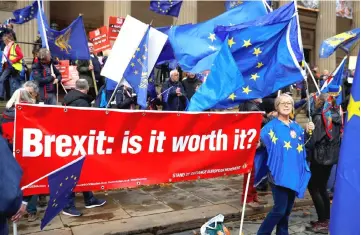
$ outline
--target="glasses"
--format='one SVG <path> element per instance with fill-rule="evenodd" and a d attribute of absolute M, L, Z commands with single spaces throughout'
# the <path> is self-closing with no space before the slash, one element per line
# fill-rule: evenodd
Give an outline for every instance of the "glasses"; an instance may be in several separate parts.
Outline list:
<path fill-rule="evenodd" d="M 290 106 L 293 104 L 290 102 L 281 102 L 280 105 L 286 106 Z"/>

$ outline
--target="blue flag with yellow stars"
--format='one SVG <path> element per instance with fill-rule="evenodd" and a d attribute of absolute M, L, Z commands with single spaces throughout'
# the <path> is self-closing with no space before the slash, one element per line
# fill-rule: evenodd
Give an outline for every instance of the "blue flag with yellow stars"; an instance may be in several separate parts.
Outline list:
<path fill-rule="evenodd" d="M 296 16 L 294 16 L 295 10 L 294 3 L 292 2 L 262 17 L 255 21 L 234 26 L 223 27 L 223 26 L 215 28 L 216 34 L 221 38 L 228 35 L 228 45 L 244 79 L 244 85 L 239 89 L 234 92 L 226 99 L 215 106 L 215 108 L 225 108 L 234 107 L 244 100 L 262 98 L 275 92 L 285 87 L 303 80 L 303 71 L 298 61 L 302 61 L 303 57 L 303 52 L 302 47 L 298 42 L 298 24 Z"/>
<path fill-rule="evenodd" d="M 76 185 L 79 180 L 82 168 L 86 156 L 83 156 L 61 168 L 52 174 L 48 176 L 48 181 L 50 193 L 50 197 L 47 208 L 44 215 L 43 219 L 41 221 L 41 230 L 60 212 L 62 211 L 65 206 L 69 203 L 69 198 L 73 191 Z"/>
<path fill-rule="evenodd" d="M 322 42 L 319 52 L 319 57 L 322 58 L 327 58 L 333 54 L 335 50 L 339 48 L 343 50 L 347 53 L 348 53 L 350 49 L 359 39 L 360 34 L 360 30 L 361 29 L 358 28 L 351 30 L 334 36 L 330 38 L 329 38 Z"/>
<path fill-rule="evenodd" d="M 238 0 L 234 1 L 230 0 L 225 0 L 225 5 L 226 11 L 227 11 L 236 7 L 241 6 L 239 5 L 243 4 L 244 1 Z M 271 1 L 266 1 L 269 6 L 271 6 Z"/>
<path fill-rule="evenodd" d="M 311 175 L 306 158 L 304 130 L 300 125 L 293 121 L 287 125 L 277 118 L 275 118 L 269 122 L 261 129 L 260 138 L 267 150 L 268 155 L 267 164 L 270 174 L 273 180 L 276 185 L 288 188 L 294 190 L 298 198 L 303 198 Z M 282 103 L 279 105 L 285 105 L 292 106 L 292 103 L 288 101 L 289 103 Z"/>
<path fill-rule="evenodd" d="M 57 57 L 61 60 L 90 60 L 90 55 L 87 38 L 83 22 L 82 16 L 80 16 L 75 20 L 66 28 L 60 31 L 55 30 L 51 29 L 42 10 L 39 10 L 37 20 L 38 24 L 38 28 L 42 41 L 42 47 L 46 47 L 46 41 L 48 42 L 50 51 L 53 58 Z M 42 25 L 43 21 L 46 33 L 44 31 Z"/>
<path fill-rule="evenodd" d="M 360 235 L 360 51 L 357 60 L 356 69 L 351 91 L 349 103 L 347 109 L 347 115 L 343 137 L 341 145 L 340 153 L 337 170 L 335 189 L 331 213 L 330 228 L 330 235 L 336 235 L 341 234 L 356 235 Z"/>
<path fill-rule="evenodd" d="M 201 111 L 209 109 L 216 105 L 219 102 L 225 99 L 232 93 L 244 85 L 244 80 L 231 53 L 228 45 L 227 40 L 225 40 L 221 49 L 214 61 L 214 65 L 211 70 L 207 78 L 200 87 L 191 98 L 187 111 Z"/>
<path fill-rule="evenodd" d="M 124 79 L 129 83 L 137 95 L 137 102 L 144 110 L 147 106 L 147 101 L 148 79 L 149 76 L 148 71 L 148 51 L 149 31 L 150 27 L 149 26 L 143 37 L 140 43 L 126 69 L 123 75 Z"/>
<path fill-rule="evenodd" d="M 37 0 L 35 0 L 32 4 L 20 9 L 15 10 L 13 13 L 14 18 L 10 19 L 9 18 L 9 23 L 18 24 L 23 24 L 37 17 L 38 11 L 38 4 Z M 42 2 L 39 3 L 42 4 Z"/>
<path fill-rule="evenodd" d="M 169 30 L 168 37 L 173 49 L 175 58 L 183 71 L 190 72 L 196 74 L 210 69 L 215 58 L 222 45 L 223 41 L 214 32 L 214 28 L 219 25 L 224 25 L 228 26 L 250 21 L 255 20 L 261 16 L 267 14 L 266 7 L 262 1 L 244 1 L 241 5 L 226 12 L 214 18 L 204 22 L 196 24 L 174 26 Z"/>
<path fill-rule="evenodd" d="M 333 71 L 332 77 L 331 77 L 327 80 L 325 82 L 322 88 L 321 89 L 321 93 L 326 93 L 331 92 L 330 88 L 337 87 L 338 87 L 338 91 L 337 89 L 338 94 L 339 95 L 335 96 L 336 103 L 337 105 L 341 105 L 343 99 L 342 98 L 342 87 L 344 75 L 345 66 L 347 61 L 347 56 L 344 57 L 344 58 L 334 72 Z"/>
<path fill-rule="evenodd" d="M 155 12 L 156 13 L 164 15 L 168 15 L 176 17 L 179 15 L 181 7 L 183 1 L 181 0 L 158 0 L 154 1 L 150 1 L 150 10 Z"/>

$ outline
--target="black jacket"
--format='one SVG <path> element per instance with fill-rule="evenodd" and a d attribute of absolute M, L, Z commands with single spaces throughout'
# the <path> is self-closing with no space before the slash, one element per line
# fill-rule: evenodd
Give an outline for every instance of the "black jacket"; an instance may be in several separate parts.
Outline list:
<path fill-rule="evenodd" d="M 339 155 L 341 139 L 342 125 L 342 118 L 337 109 L 331 109 L 332 115 L 332 127 L 331 138 L 328 137 L 325 130 L 325 125 L 320 111 L 316 111 L 312 116 L 312 120 L 315 126 L 315 130 L 314 130 L 310 139 L 306 145 L 308 156 L 308 160 L 312 162 L 316 162 L 322 165 L 332 165 L 337 163 Z"/>
<path fill-rule="evenodd" d="M 182 80 L 182 84 L 184 88 L 187 98 L 190 100 L 194 94 L 196 90 L 197 85 L 201 84 L 201 81 L 195 77 L 192 79 L 187 77 L 186 79 Z"/>
<path fill-rule="evenodd" d="M 178 81 L 176 82 L 171 81 L 171 79 L 169 79 L 163 84 L 162 88 L 163 98 L 162 96 L 163 106 L 163 110 L 176 111 L 184 111 L 186 107 L 186 95 L 182 83 Z M 177 96 L 176 91 L 177 88 L 180 88 L 182 96 Z M 166 93 L 168 93 L 168 98 L 167 102 L 165 101 Z M 168 92 L 163 93 L 165 90 L 169 89 Z"/>
<path fill-rule="evenodd" d="M 49 66 L 52 66 L 55 75 L 59 82 L 60 83 L 62 78 L 60 73 L 57 68 L 54 66 L 52 61 L 50 64 L 43 64 L 39 61 L 33 63 L 32 67 L 33 79 L 38 83 L 40 91 L 40 94 L 41 98 L 46 98 L 46 94 L 49 93 L 55 93 L 56 91 L 56 85 L 53 84 L 55 78 L 51 76 L 51 67 Z"/>
<path fill-rule="evenodd" d="M 89 69 L 89 66 L 90 64 L 88 60 L 78 60 L 77 63 L 77 69 L 79 73 L 79 78 L 85 79 L 88 81 L 89 87 L 94 87 L 94 81 L 93 83 L 92 73 Z M 95 79 L 98 84 L 100 82 L 102 85 L 102 78 L 100 74 L 101 68 L 101 66 L 97 56 L 93 56 L 95 57 L 91 57 Z M 98 88 L 99 90 L 99 85 Z"/>
<path fill-rule="evenodd" d="M 85 107 L 91 107 L 92 97 L 79 91 L 80 90 L 75 90 L 71 90 L 69 93 L 65 95 L 63 104 L 66 106 Z"/>
<path fill-rule="evenodd" d="M 127 87 L 126 89 L 122 84 L 117 90 L 115 95 L 116 105 L 118 109 L 131 109 L 131 106 L 136 104 L 136 97 L 134 97 L 132 96 L 133 92 L 132 88 Z"/>

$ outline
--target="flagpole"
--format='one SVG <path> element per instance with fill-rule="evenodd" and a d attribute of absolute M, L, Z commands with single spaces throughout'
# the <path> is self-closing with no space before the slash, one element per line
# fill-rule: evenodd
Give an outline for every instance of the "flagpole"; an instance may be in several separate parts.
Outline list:
<path fill-rule="evenodd" d="M 251 173 L 250 171 L 247 176 L 247 182 L 244 196 L 243 201 L 242 210 L 240 226 L 239 235 L 240 235 L 244 234 L 242 232 L 244 220 L 245 209 L 246 207 L 246 202 L 248 194 L 249 185 L 250 181 Z"/>

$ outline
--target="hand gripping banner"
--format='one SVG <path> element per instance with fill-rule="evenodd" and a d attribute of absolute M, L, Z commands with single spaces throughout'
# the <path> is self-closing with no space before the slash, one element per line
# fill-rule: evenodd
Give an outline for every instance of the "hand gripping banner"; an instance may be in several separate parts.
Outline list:
<path fill-rule="evenodd" d="M 24 172 L 21 186 L 26 186 L 47 174 L 83 155 L 87 156 L 75 191 L 102 190 L 200 179 L 248 173 L 252 168 L 254 156 L 258 140 L 262 117 L 262 112 L 241 113 L 237 112 L 201 113 L 180 112 L 107 110 L 103 109 L 77 108 L 54 106 L 43 106 L 23 104 L 16 106 L 15 141 L 15 155 Z M 25 195 L 44 194 L 49 192 L 47 180 L 43 179 L 23 191 Z"/>

